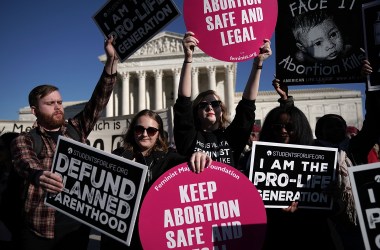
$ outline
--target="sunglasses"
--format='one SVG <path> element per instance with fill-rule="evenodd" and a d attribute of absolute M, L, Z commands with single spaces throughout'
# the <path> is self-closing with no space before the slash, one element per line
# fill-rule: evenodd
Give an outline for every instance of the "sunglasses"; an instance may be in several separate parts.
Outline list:
<path fill-rule="evenodd" d="M 134 127 L 134 132 L 138 135 L 140 135 L 144 133 L 145 130 L 150 138 L 151 137 L 155 135 L 155 134 L 160 130 L 154 127 L 150 127 L 146 128 L 140 125 L 138 125 Z"/>
<path fill-rule="evenodd" d="M 289 132 L 290 132 L 294 130 L 294 128 L 293 124 L 289 123 L 285 124 L 272 124 L 272 128 L 276 130 L 280 130 L 284 128 Z"/>
<path fill-rule="evenodd" d="M 215 108 L 220 107 L 221 103 L 221 101 L 217 100 L 216 100 L 209 102 L 203 101 L 198 104 L 198 109 L 204 109 L 210 105 L 213 107 L 211 108 Z"/>

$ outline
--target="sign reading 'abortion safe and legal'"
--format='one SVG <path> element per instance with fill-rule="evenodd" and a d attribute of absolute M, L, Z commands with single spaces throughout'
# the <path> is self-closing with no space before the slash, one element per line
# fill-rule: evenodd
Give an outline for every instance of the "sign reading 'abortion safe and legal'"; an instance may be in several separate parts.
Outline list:
<path fill-rule="evenodd" d="M 79 221 L 90 226 L 107 235 L 129 246 L 131 240 L 133 229 L 135 224 L 147 171 L 147 166 L 123 158 L 103 151 L 65 137 L 60 136 L 58 142 L 52 166 L 52 172 L 62 175 L 64 187 L 62 192 L 54 196 L 47 196 L 45 200 L 46 204 Z"/>

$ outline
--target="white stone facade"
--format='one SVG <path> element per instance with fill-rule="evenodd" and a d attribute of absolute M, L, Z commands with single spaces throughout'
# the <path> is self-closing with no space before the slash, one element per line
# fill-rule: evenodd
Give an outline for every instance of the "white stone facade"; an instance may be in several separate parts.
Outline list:
<path fill-rule="evenodd" d="M 106 110 L 106 116 L 109 117 L 136 113 L 141 110 L 146 108 L 156 110 L 172 106 L 177 98 L 179 79 L 184 58 L 182 44 L 183 34 L 168 32 L 161 32 L 154 37 L 137 51 L 123 63 L 118 64 L 118 71 L 120 79 L 114 91 Z M 236 63 L 226 62 L 218 60 L 208 56 L 197 47 L 193 56 L 194 60 L 192 74 L 193 77 L 192 92 L 193 97 L 199 93 L 208 89 L 215 89 L 225 102 L 230 111 L 234 109 L 234 102 L 233 98 L 235 90 L 236 78 Z M 98 58 L 104 63 L 107 57 L 103 55 Z"/>
<path fill-rule="evenodd" d="M 183 59 L 182 39 L 184 34 L 168 32 L 161 32 L 153 38 L 123 63 L 118 64 L 119 79 L 104 113 L 104 117 L 112 117 L 137 113 L 139 111 L 146 108 L 156 110 L 172 107 L 177 97 L 178 86 Z M 340 114 L 346 121 L 348 125 L 355 126 L 360 129 L 363 121 L 363 112 L 361 92 L 350 90 L 332 88 L 328 88 L 297 90 L 290 90 L 289 94 L 293 96 L 296 104 L 307 116 L 313 130 L 318 118 L 328 113 Z M 206 89 L 214 89 L 226 104 L 232 118 L 235 108 L 241 98 L 242 92 L 235 93 L 237 64 L 217 60 L 206 55 L 197 47 L 194 54 L 192 93 L 193 97 Z M 262 124 L 265 117 L 269 110 L 278 105 L 277 101 L 279 97 L 275 91 L 260 91 L 256 103 L 256 117 L 257 123 Z M 29 106 L 19 110 L 19 120 L 35 120 L 34 116 L 30 112 Z M 72 117 L 82 105 L 75 103 L 76 105 L 66 105 L 66 117 Z M 104 63 L 107 57 L 103 55 L 98 58 Z"/>

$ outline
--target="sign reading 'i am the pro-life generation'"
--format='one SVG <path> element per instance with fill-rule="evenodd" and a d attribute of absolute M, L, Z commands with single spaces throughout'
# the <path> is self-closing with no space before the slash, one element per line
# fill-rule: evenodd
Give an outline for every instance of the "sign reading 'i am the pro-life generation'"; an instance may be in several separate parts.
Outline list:
<path fill-rule="evenodd" d="M 106 3 L 94 16 L 93 18 L 105 37 L 114 36 L 114 46 L 117 54 L 121 62 L 125 61 L 130 56 L 141 47 L 158 32 L 177 17 L 180 13 L 172 0 L 158 0 L 154 1 L 146 0 L 111 0 Z"/>
<path fill-rule="evenodd" d="M 329 191 L 335 180 L 336 176 L 337 148 L 322 147 L 279 143 L 274 143 L 254 141 L 252 145 L 252 154 L 250 166 L 249 178 L 257 188 L 267 208 L 286 208 L 294 201 L 298 201 L 298 207 L 313 209 L 324 209 L 328 210 L 332 209 L 333 201 L 332 195 Z"/>

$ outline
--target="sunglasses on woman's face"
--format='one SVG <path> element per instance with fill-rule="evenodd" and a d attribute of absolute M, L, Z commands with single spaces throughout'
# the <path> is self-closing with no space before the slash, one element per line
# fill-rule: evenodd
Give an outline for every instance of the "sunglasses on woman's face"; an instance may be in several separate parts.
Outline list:
<path fill-rule="evenodd" d="M 293 124 L 289 123 L 284 124 L 278 123 L 280 124 L 272 124 L 272 128 L 276 130 L 280 130 L 284 128 L 289 132 L 293 131 L 294 129 L 294 128 Z"/>
<path fill-rule="evenodd" d="M 134 127 L 134 132 L 138 135 L 140 135 L 144 133 L 145 130 L 150 138 L 151 137 L 155 135 L 155 134 L 160 130 L 154 127 L 150 127 L 146 128 L 140 125 L 138 125 Z"/>
<path fill-rule="evenodd" d="M 210 105 L 213 107 L 211 108 L 215 108 L 220 107 L 221 103 L 221 101 L 217 100 L 216 100 L 209 102 L 203 101 L 198 104 L 198 108 L 200 109 L 204 109 Z"/>

